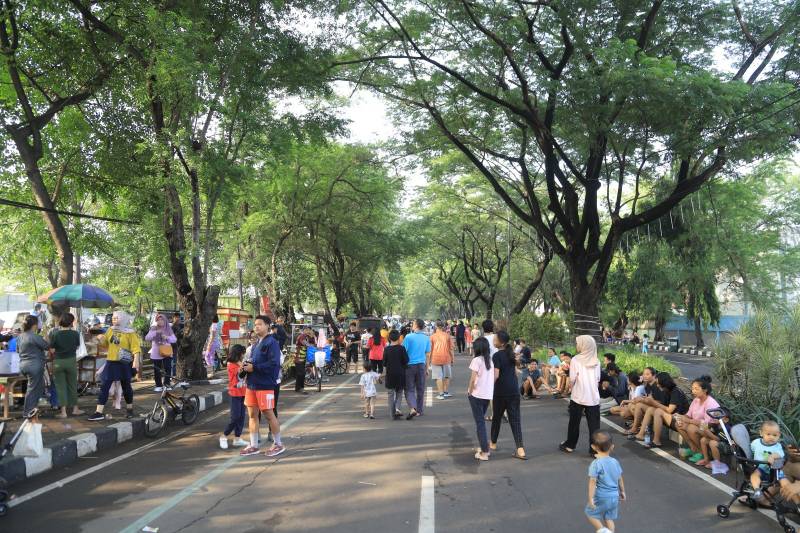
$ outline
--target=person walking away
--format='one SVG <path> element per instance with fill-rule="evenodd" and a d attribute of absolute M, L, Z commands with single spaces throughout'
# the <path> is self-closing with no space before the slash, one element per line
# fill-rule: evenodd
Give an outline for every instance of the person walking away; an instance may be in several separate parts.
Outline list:
<path fill-rule="evenodd" d="M 361 398 L 364 403 L 364 409 L 363 418 L 375 419 L 374 414 L 375 400 L 377 393 L 375 384 L 381 376 L 371 368 L 371 360 L 367 360 L 362 363 L 364 371 L 360 378 L 359 383 L 361 391 Z M 380 338 L 379 331 L 377 337 Z"/>
<path fill-rule="evenodd" d="M 648 349 L 649 337 L 648 333 L 643 335 L 642 344 L 642 353 L 644 354 L 648 354 Z"/>
<path fill-rule="evenodd" d="M 80 333 L 73 328 L 75 319 L 74 315 L 68 312 L 62 315 L 59 322 L 59 328 L 52 331 L 50 335 L 50 348 L 54 350 L 53 371 L 53 379 L 61 412 L 55 418 L 65 419 L 68 415 L 66 410 L 71 408 L 71 414 L 75 416 L 85 414 L 78 406 L 77 383 L 77 350 L 80 345 Z"/>
<path fill-rule="evenodd" d="M 435 331 L 430 338 L 431 347 L 430 358 L 427 368 L 429 369 L 432 378 L 436 381 L 438 393 L 437 399 L 442 400 L 451 397 L 449 390 L 449 384 L 452 374 L 452 366 L 454 363 L 454 353 L 450 337 L 444 328 L 444 324 L 440 321 L 437 321 Z"/>
<path fill-rule="evenodd" d="M 112 326 L 102 335 L 98 337 L 100 346 L 107 349 L 107 359 L 101 377 L 101 387 L 95 412 L 87 419 L 94 422 L 105 419 L 104 409 L 107 402 L 111 385 L 118 381 L 121 386 L 126 405 L 126 418 L 133 418 L 133 390 L 131 385 L 132 375 L 132 362 L 137 354 L 141 354 L 139 335 L 131 327 L 131 317 L 123 311 L 115 311 L 112 316 Z"/>
<path fill-rule="evenodd" d="M 304 395 L 308 393 L 304 389 L 306 357 L 307 357 L 307 351 L 312 344 L 313 334 L 310 328 L 303 328 L 296 341 L 296 346 L 294 359 L 295 369 L 295 391 Z"/>
<path fill-rule="evenodd" d="M 405 385 L 405 375 L 408 364 L 408 355 L 405 348 L 400 344 L 400 333 L 394 329 L 389 332 L 389 340 L 391 344 L 384 350 L 385 381 L 385 385 L 388 392 L 388 403 L 390 415 L 395 421 L 403 416 L 401 410 L 402 398 Z"/>
<path fill-rule="evenodd" d="M 516 447 L 513 457 L 523 460 L 528 460 L 524 449 L 521 425 L 520 400 L 520 392 L 516 374 L 516 358 L 510 348 L 509 342 L 510 338 L 506 331 L 499 331 L 495 336 L 495 343 L 498 350 L 492 357 L 494 380 L 495 380 L 492 399 L 493 416 L 492 417 L 490 450 L 496 450 L 503 414 L 507 415 Z"/>
<path fill-rule="evenodd" d="M 275 405 L 275 390 L 278 385 L 277 381 L 280 369 L 280 351 L 278 342 L 273 336 L 269 334 L 271 321 L 269 317 L 260 315 L 255 318 L 254 329 L 260 340 L 251 351 L 251 359 L 242 363 L 242 369 L 247 374 L 246 381 L 247 385 L 244 403 L 248 411 L 248 425 L 250 441 L 250 445 L 241 451 L 240 455 L 244 456 L 255 455 L 259 453 L 259 413 L 267 419 L 275 443 L 264 453 L 269 457 L 277 456 L 285 451 L 281 438 L 279 421 L 274 411 Z"/>
<path fill-rule="evenodd" d="M 465 325 L 465 333 L 466 351 L 472 356 L 472 343 L 474 338 L 472 329 L 468 322 Z"/>
<path fill-rule="evenodd" d="M 471 372 L 470 380 L 468 386 L 468 398 L 476 426 L 479 447 L 475 452 L 474 458 L 486 462 L 489 458 L 489 443 L 486 428 L 485 416 L 489 403 L 493 396 L 495 382 L 494 369 L 488 341 L 485 337 L 480 337 L 473 342 L 474 356 L 469 365 Z"/>
<path fill-rule="evenodd" d="M 361 334 L 361 343 L 362 361 L 367 361 L 369 358 L 369 341 L 372 337 L 372 333 L 368 329 L 364 329 L 364 330 Z"/>
<path fill-rule="evenodd" d="M 20 374 L 27 378 L 27 387 L 24 402 L 24 416 L 28 416 L 31 411 L 36 408 L 45 388 L 45 379 L 44 374 L 46 370 L 47 352 L 49 345 L 39 334 L 39 317 L 32 315 L 28 315 L 23 322 L 23 332 L 17 337 L 17 349 L 20 360 Z"/>
<path fill-rule="evenodd" d="M 248 446 L 248 442 L 241 438 L 244 426 L 246 411 L 244 404 L 246 389 L 246 384 L 244 380 L 239 378 L 239 373 L 242 361 L 247 349 L 241 345 L 233 345 L 227 359 L 228 387 L 230 410 L 230 419 L 219 439 L 220 448 L 224 449 L 228 449 L 228 436 L 234 432 L 234 437 L 233 446 L 238 447 Z"/>
<path fill-rule="evenodd" d="M 171 386 L 172 364 L 174 352 L 172 344 L 178 339 L 163 314 L 157 314 L 154 323 L 145 337 L 145 341 L 151 342 L 150 357 L 153 363 L 155 387 L 153 391 L 158 392 L 164 391 L 165 386 L 167 390 L 172 390 Z"/>
<path fill-rule="evenodd" d="M 619 501 L 625 501 L 626 498 L 622 468 L 619 462 L 610 455 L 614 447 L 611 435 L 607 430 L 596 430 L 591 437 L 592 442 L 591 446 L 595 454 L 595 458 L 590 465 L 588 471 L 588 501 L 584 512 L 597 533 L 611 533 L 615 531 L 614 521 L 618 518 Z"/>
<path fill-rule="evenodd" d="M 490 355 L 494 355 L 496 353 L 497 349 L 494 344 L 495 329 L 494 324 L 491 320 L 488 319 L 483 321 L 482 325 L 483 333 L 483 337 L 487 339 L 490 347 Z"/>
<path fill-rule="evenodd" d="M 212 323 L 209 329 L 209 334 L 204 349 L 204 355 L 207 371 L 210 370 L 211 376 L 217 368 L 217 351 L 222 348 L 221 335 L 221 327 L 218 316 L 215 314 L 212 319 Z"/>
<path fill-rule="evenodd" d="M 386 342 L 381 335 L 380 329 L 376 327 L 373 334 L 370 338 L 368 342 L 370 368 L 379 375 L 383 373 L 383 363 L 384 351 L 386 344 Z"/>
<path fill-rule="evenodd" d="M 586 415 L 591 445 L 591 437 L 600 427 L 600 398 L 599 394 L 600 364 L 597 354 L 596 344 L 593 338 L 587 335 L 582 335 L 576 338 L 576 348 L 579 353 L 571 359 L 568 378 L 571 384 L 571 398 L 569 406 L 569 422 L 567 439 L 558 446 L 560 450 L 567 453 L 572 453 L 578 443 L 581 417 Z M 590 447 L 589 453 L 594 456 L 594 449 Z"/>
<path fill-rule="evenodd" d="M 348 374 L 350 371 L 350 363 L 354 363 L 354 372 L 357 372 L 358 354 L 361 338 L 361 333 L 358 331 L 356 322 L 350 322 L 349 330 L 345 335 L 346 355 L 348 366 Z"/>
<path fill-rule="evenodd" d="M 457 350 L 459 354 L 463 354 L 465 350 L 466 344 L 466 328 L 463 323 L 460 319 L 455 329 L 455 336 L 456 340 Z"/>
<path fill-rule="evenodd" d="M 405 389 L 406 400 L 410 410 L 406 418 L 408 420 L 423 415 L 425 399 L 426 373 L 426 365 L 431 349 L 430 338 L 422 332 L 425 323 L 420 319 L 415 319 L 412 324 L 412 332 L 405 337 L 403 344 L 408 354 L 408 366 L 406 370 Z"/>

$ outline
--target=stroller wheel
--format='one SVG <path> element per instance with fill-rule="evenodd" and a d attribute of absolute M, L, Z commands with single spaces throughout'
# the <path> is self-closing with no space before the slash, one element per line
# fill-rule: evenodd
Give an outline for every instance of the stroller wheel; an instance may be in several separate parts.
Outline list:
<path fill-rule="evenodd" d="M 8 499 L 8 492 L 4 490 L 0 490 L 0 505 Z"/>
<path fill-rule="evenodd" d="M 786 524 L 788 525 L 784 525 L 784 532 L 787 533 L 795 533 L 796 531 L 794 527 L 790 525 Z"/>
<path fill-rule="evenodd" d="M 718 505 L 717 508 L 717 512 L 720 518 L 728 518 L 730 514 L 730 511 L 728 506 L 724 505 Z"/>
<path fill-rule="evenodd" d="M 4 504 L 0 504 L 0 517 L 4 516 L 7 514 L 8 510 L 8 505 Z"/>

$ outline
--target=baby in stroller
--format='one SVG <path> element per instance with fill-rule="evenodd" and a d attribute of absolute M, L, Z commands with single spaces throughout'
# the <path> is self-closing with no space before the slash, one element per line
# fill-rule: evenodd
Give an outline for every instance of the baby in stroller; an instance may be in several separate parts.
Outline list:
<path fill-rule="evenodd" d="M 773 470 L 775 479 L 781 486 L 788 484 L 782 470 L 785 458 L 785 450 L 780 441 L 781 437 L 780 427 L 776 421 L 763 421 L 760 431 L 760 438 L 754 439 L 750 446 L 752 453 L 753 459 L 763 463 L 754 469 L 750 477 L 751 484 L 754 489 L 753 498 L 757 500 L 763 496 L 761 488 L 764 479 L 769 479 Z"/>
<path fill-rule="evenodd" d="M 730 502 L 717 506 L 717 513 L 722 518 L 729 517 L 731 504 L 741 497 L 740 502 L 756 510 L 760 502 L 775 511 L 776 519 L 786 533 L 795 533 L 795 528 L 788 523 L 784 515 L 788 512 L 795 512 L 795 506 L 781 499 L 777 487 L 783 483 L 788 483 L 783 477 L 782 469 L 785 455 L 785 451 L 780 443 L 780 428 L 776 422 L 769 421 L 762 425 L 759 438 L 751 442 L 750 435 L 744 424 L 736 424 L 729 430 L 725 424 L 720 424 L 720 428 L 731 449 L 737 464 L 736 472 L 738 481 L 739 468 L 744 474 L 744 478 L 732 492 Z M 725 409 L 709 409 L 707 413 L 716 420 L 721 420 L 728 415 Z M 780 446 L 780 453 L 776 450 Z"/>

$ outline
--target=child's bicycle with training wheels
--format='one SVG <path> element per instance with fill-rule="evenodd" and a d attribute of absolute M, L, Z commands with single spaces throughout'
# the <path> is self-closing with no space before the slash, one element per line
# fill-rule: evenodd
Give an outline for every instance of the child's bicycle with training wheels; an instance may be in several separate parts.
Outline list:
<path fill-rule="evenodd" d="M 163 429 L 166 425 L 168 417 L 171 414 L 173 421 L 180 416 L 183 423 L 187 425 L 194 423 L 198 416 L 200 401 L 198 395 L 192 395 L 186 396 L 186 391 L 190 385 L 180 385 L 183 392 L 181 396 L 177 396 L 173 394 L 165 387 L 161 394 L 161 396 L 155 403 L 151 411 L 145 419 L 145 425 L 144 432 L 147 437 L 156 437 Z"/>
<path fill-rule="evenodd" d="M 0 461 L 11 452 L 27 426 L 33 423 L 32 421 L 38 414 L 38 409 L 34 407 L 24 418 L 20 426 L 10 440 L 10 441 L 0 448 Z M 8 499 L 7 482 L 4 478 L 0 477 L 0 517 L 6 515 L 9 508 L 6 502 Z M 2 442 L 6 424 L 5 422 L 0 422 L 0 445 Z"/>

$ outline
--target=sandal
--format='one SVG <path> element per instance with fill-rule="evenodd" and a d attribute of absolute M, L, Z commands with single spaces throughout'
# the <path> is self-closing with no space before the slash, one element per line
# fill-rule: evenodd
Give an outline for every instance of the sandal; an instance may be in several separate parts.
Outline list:
<path fill-rule="evenodd" d="M 566 446 L 563 442 L 559 444 L 558 449 L 563 452 L 566 453 L 570 453 L 570 454 L 574 452 L 574 449 L 572 449 Z"/>
<path fill-rule="evenodd" d="M 481 451 L 479 451 L 475 453 L 474 458 L 480 461 L 488 461 L 489 459 L 488 452 L 484 458 Z"/>
<path fill-rule="evenodd" d="M 513 458 L 519 459 L 525 461 L 529 460 L 528 459 L 528 456 L 524 455 L 518 455 L 515 451 L 512 455 Z"/>
<path fill-rule="evenodd" d="M 643 445 L 646 447 L 644 448 L 652 449 L 657 448 L 661 448 L 664 446 L 660 443 L 651 442 L 650 443 Z"/>

